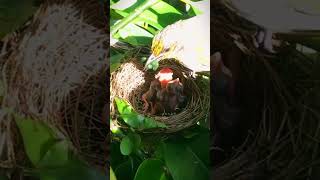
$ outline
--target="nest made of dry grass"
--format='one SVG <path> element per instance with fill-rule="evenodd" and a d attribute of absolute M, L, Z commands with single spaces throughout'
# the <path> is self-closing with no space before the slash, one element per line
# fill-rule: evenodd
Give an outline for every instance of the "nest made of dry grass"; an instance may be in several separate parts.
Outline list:
<path fill-rule="evenodd" d="M 2 108 L 10 108 L 16 113 L 26 117 L 30 117 L 36 121 L 41 121 L 56 129 L 71 141 L 76 152 L 91 165 L 99 167 L 104 173 L 108 156 L 106 144 L 108 139 L 108 129 L 107 121 L 101 118 L 103 107 L 107 102 L 106 78 L 109 64 L 107 60 L 108 48 L 107 42 L 109 37 L 106 33 L 104 24 L 103 9 L 98 1 L 92 0 L 86 2 L 75 0 L 54 0 L 43 3 L 34 16 L 18 35 L 8 39 L 7 43 L 10 44 L 0 58 L 1 62 L 1 79 L 4 85 L 4 96 L 2 102 Z M 0 167 L 13 169 L 19 167 L 24 168 L 28 158 L 24 152 L 24 147 L 13 117 L 9 112 L 2 110 L 0 114 L 0 137 L 6 137 L 0 140 Z"/>
<path fill-rule="evenodd" d="M 175 78 L 179 78 L 184 86 L 185 95 L 188 97 L 188 102 L 185 108 L 173 115 L 169 116 L 164 116 L 144 114 L 156 120 L 165 124 L 168 127 L 164 129 L 156 129 L 143 131 L 154 132 L 158 132 L 173 133 L 191 126 L 200 120 L 208 117 L 210 100 L 209 99 L 209 84 L 201 84 L 201 80 L 191 78 L 188 74 L 190 74 L 190 71 L 177 62 L 173 60 L 168 60 L 160 63 L 159 69 L 167 66 L 173 70 Z M 117 113 L 114 99 L 116 97 L 122 98 L 128 101 L 138 113 L 143 114 L 142 106 L 143 106 L 141 98 L 142 94 L 146 92 L 149 88 L 151 80 L 154 80 L 154 75 L 158 72 L 150 72 L 152 71 L 145 72 L 143 69 L 143 64 L 135 59 L 130 59 L 121 65 L 118 70 L 111 74 L 110 96 L 111 108 L 110 106 L 111 115 L 115 115 Z"/>

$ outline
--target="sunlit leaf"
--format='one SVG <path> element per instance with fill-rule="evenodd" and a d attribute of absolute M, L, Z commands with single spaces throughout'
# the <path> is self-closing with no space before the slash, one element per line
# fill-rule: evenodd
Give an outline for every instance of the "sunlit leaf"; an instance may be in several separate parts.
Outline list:
<path fill-rule="evenodd" d="M 126 100 L 122 99 L 116 97 L 115 99 L 118 111 L 119 111 L 120 115 L 120 116 L 124 121 L 127 124 L 133 128 L 136 128 L 140 130 L 154 128 L 165 128 L 166 126 L 165 124 L 154 120 L 154 119 L 147 117 L 144 116 L 134 111 L 132 107 Z"/>
<path fill-rule="evenodd" d="M 124 114 L 131 114 L 133 112 L 133 108 L 132 107 L 126 100 L 118 98 L 119 97 L 115 97 L 115 100 L 117 107 L 118 110 L 121 115 Z"/>
<path fill-rule="evenodd" d="M 151 45 L 153 35 L 144 29 L 134 24 L 128 24 L 128 25 L 118 31 L 118 33 L 123 41 L 129 43 L 133 45 Z"/>
<path fill-rule="evenodd" d="M 117 180 L 116 176 L 111 166 L 110 168 L 110 180 Z"/>
<path fill-rule="evenodd" d="M 183 18 L 183 16 L 181 12 L 174 7 L 167 3 L 163 1 L 160 1 L 154 5 L 149 9 L 146 10 L 139 15 L 132 23 L 140 24 L 140 22 L 146 23 L 150 25 L 159 30 L 163 29 L 164 27 L 173 23 Z M 138 0 L 135 4 L 126 9 L 119 8 L 115 8 L 115 12 L 120 15 L 124 17 L 128 16 L 133 11 L 145 1 L 143 0 Z"/>
<path fill-rule="evenodd" d="M 163 175 L 165 179 L 164 165 L 162 161 L 155 159 L 148 159 L 144 161 L 143 161 L 139 167 L 135 176 L 134 180 L 161 180 L 161 177 L 163 180 Z"/>

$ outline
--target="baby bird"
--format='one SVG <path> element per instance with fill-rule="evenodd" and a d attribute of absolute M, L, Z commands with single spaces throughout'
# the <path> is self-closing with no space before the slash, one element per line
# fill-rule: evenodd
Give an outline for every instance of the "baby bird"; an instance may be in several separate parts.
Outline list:
<path fill-rule="evenodd" d="M 163 104 L 159 102 L 159 98 L 161 89 L 165 89 L 169 81 L 170 82 L 173 78 L 173 71 L 169 68 L 162 68 L 155 76 L 155 80 L 151 83 L 149 91 L 151 91 L 146 93 L 145 93 L 144 97 L 142 97 L 143 100 L 145 105 L 144 110 L 145 114 L 149 109 L 149 107 L 148 100 L 151 105 L 151 114 L 157 114 L 161 112 L 164 112 L 164 108 Z"/>
<path fill-rule="evenodd" d="M 149 110 L 150 104 L 151 106 L 151 110 L 154 109 L 154 105 L 156 101 L 158 92 L 161 91 L 161 84 L 159 80 L 157 79 L 156 79 L 151 82 L 150 87 L 148 91 L 142 95 L 142 99 L 144 103 L 144 113 L 145 113 Z"/>
<path fill-rule="evenodd" d="M 180 106 L 185 100 L 186 99 L 184 95 L 183 97 L 183 86 L 178 77 L 177 79 L 170 81 L 165 88 L 161 89 L 161 91 L 157 93 L 157 101 L 153 110 L 152 113 L 156 114 L 159 113 L 174 113 Z"/>

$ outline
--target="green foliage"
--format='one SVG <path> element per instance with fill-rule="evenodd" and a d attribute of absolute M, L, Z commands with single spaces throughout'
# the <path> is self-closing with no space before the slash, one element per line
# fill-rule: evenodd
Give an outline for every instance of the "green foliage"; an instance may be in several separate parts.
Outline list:
<path fill-rule="evenodd" d="M 0 180 L 9 180 L 9 178 L 7 176 L 3 175 L 0 174 Z"/>
<path fill-rule="evenodd" d="M 122 139 L 120 146 L 121 153 L 124 155 L 130 155 L 134 150 L 134 152 L 138 150 L 139 147 L 141 142 L 141 138 L 140 135 L 134 133 L 130 133 Z"/>
<path fill-rule="evenodd" d="M 116 168 L 115 173 L 116 175 L 118 180 L 133 180 L 135 175 L 136 170 L 137 172 L 138 167 L 141 162 L 140 160 L 133 156 L 132 157 L 128 157 L 128 159 L 122 163 Z"/>
<path fill-rule="evenodd" d="M 40 172 L 40 179 L 43 180 L 54 180 L 69 179 L 86 180 L 90 179 L 95 180 L 105 180 L 106 178 L 107 177 L 100 172 L 85 164 L 79 160 L 75 159 L 73 159 L 68 161 L 65 165 L 61 166 L 56 166 L 55 168 L 49 167 L 51 168 L 43 168 L 39 170 Z"/>
<path fill-rule="evenodd" d="M 208 168 L 209 164 L 209 135 L 208 131 L 201 132 L 200 128 L 199 135 L 198 135 L 191 139 L 187 139 L 169 140 L 162 144 L 161 146 L 165 163 L 169 170 L 174 180 L 184 180 L 205 179 L 209 179 L 209 172 Z"/>
<path fill-rule="evenodd" d="M 48 151 L 48 149 L 52 146 L 54 146 L 57 141 L 53 132 L 49 127 L 40 122 L 35 121 L 29 118 L 25 118 L 18 116 L 16 116 L 16 122 L 18 126 L 22 136 L 25 148 L 26 148 L 26 152 L 32 163 L 36 166 L 39 164 L 40 160 L 42 160 L 45 155 Z M 35 137 L 37 137 L 36 141 Z"/>
<path fill-rule="evenodd" d="M 132 142 L 128 136 L 127 136 L 123 138 L 120 145 L 120 149 L 122 154 L 125 155 L 130 155 L 133 150 L 134 146 L 133 142 Z"/>
<path fill-rule="evenodd" d="M 124 56 L 125 55 L 116 53 L 115 55 L 111 56 L 109 60 L 110 60 L 110 72 L 112 72 L 119 68 L 121 64 L 121 60 L 122 60 Z"/>
<path fill-rule="evenodd" d="M 160 0 L 118 0 L 120 1 L 110 0 L 110 24 L 112 37 L 120 41 L 136 46 L 146 46 L 150 47 L 154 36 L 156 34 L 165 27 L 178 21 L 184 19 L 200 14 L 201 12 L 197 6 L 200 1 L 195 2 L 191 1 L 175 0 L 168 0 L 164 1 Z M 113 72 L 121 65 L 121 61 L 127 52 L 116 52 L 112 51 L 110 57 L 110 71 Z M 150 65 L 149 69 L 157 69 L 159 65 L 155 62 Z"/>
<path fill-rule="evenodd" d="M 117 180 L 117 179 L 113 170 L 111 166 L 110 168 L 110 180 Z"/>
<path fill-rule="evenodd" d="M 126 101 L 116 96 L 115 101 L 119 116 L 111 122 L 111 156 L 110 160 L 111 166 L 115 169 L 114 173 L 118 180 L 158 180 L 203 179 L 208 179 L 208 174 L 209 158 L 208 151 L 209 147 L 208 142 L 209 137 L 208 130 L 197 125 L 189 129 L 167 137 L 162 134 L 149 136 L 148 134 L 138 134 L 136 130 L 143 130 L 153 128 L 166 128 L 165 124 L 158 122 L 153 119 L 137 113 L 131 105 Z M 183 19 L 189 18 L 202 13 L 197 6 L 200 1 L 165 0 L 161 1 L 153 0 L 148 1 L 142 0 L 110 0 L 111 8 L 110 12 L 111 16 L 110 20 L 112 36 L 119 41 L 132 45 L 133 47 L 146 46 L 150 47 L 152 39 L 156 33 L 171 24 Z M 138 56 L 127 50 L 112 48 L 110 55 L 110 72 L 115 71 L 127 57 Z M 153 70 L 157 69 L 159 65 L 157 61 L 153 61 L 148 68 Z M 145 63 L 148 57 L 141 57 L 141 62 Z M 123 122 L 130 127 L 128 128 L 121 128 Z M 115 124 L 116 120 L 120 124 Z M 120 127 L 122 133 L 119 133 Z"/>
<path fill-rule="evenodd" d="M 148 159 L 144 161 L 140 164 L 140 165 L 135 176 L 134 180 L 165 180 L 166 178 L 165 172 L 164 170 L 164 166 L 163 162 L 157 159 Z"/>
<path fill-rule="evenodd" d="M 117 107 L 118 110 L 120 114 L 120 117 L 123 119 L 125 123 L 129 125 L 130 127 L 135 128 L 140 130 L 154 128 L 164 128 L 167 126 L 166 125 L 160 122 L 158 122 L 151 118 L 147 117 L 144 116 L 136 112 L 133 108 L 128 102 L 123 99 L 117 98 L 116 96 L 115 100 Z"/>
<path fill-rule="evenodd" d="M 168 139 L 158 138 L 156 136 L 151 138 L 145 137 L 139 138 L 139 135 L 131 131 L 129 131 L 125 137 L 121 139 L 121 144 L 113 142 L 111 147 L 111 165 L 117 167 L 116 174 L 119 179 L 138 179 L 138 180 L 147 178 L 151 180 L 154 179 L 171 179 L 175 180 L 184 179 L 198 179 L 200 180 L 208 178 L 209 154 L 209 130 L 198 126 L 197 126 L 174 135 Z M 125 142 L 130 144 L 130 153 L 122 153 L 123 157 L 117 148 L 122 152 L 122 143 Z"/>
<path fill-rule="evenodd" d="M 89 179 L 101 180 L 106 179 L 105 175 L 94 169 L 90 167 L 83 162 L 79 160 L 76 156 L 72 155 L 71 145 L 67 139 L 61 136 L 58 130 L 47 125 L 45 123 L 28 118 L 24 118 L 20 116 L 15 115 L 16 122 L 21 134 L 24 144 L 25 150 L 31 162 L 35 168 L 34 172 L 36 176 L 39 176 L 41 180 L 49 180 L 72 179 L 86 180 Z M 60 136 L 59 138 L 58 133 Z"/>
<path fill-rule="evenodd" d="M 0 3 L 0 38 L 1 38 L 7 34 L 17 29 L 27 21 L 29 17 L 31 17 L 34 12 L 35 12 L 37 8 L 36 5 L 36 0 L 27 0 L 23 1 L 15 0 L 1 0 Z"/>

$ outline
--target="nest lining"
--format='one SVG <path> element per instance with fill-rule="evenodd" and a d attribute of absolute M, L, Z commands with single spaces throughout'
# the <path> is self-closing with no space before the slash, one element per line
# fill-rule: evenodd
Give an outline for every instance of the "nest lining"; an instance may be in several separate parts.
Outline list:
<path fill-rule="evenodd" d="M 163 132 L 170 133 L 178 131 L 191 126 L 201 119 L 206 118 L 209 113 L 209 86 L 207 83 L 207 87 L 200 87 L 201 84 L 196 81 L 199 81 L 188 76 L 190 74 L 189 70 L 184 67 L 175 61 L 171 60 L 166 60 L 160 63 L 159 69 L 166 67 L 168 67 L 172 69 L 174 73 L 174 78 L 180 78 L 180 80 L 184 86 L 185 95 L 189 98 L 186 106 L 178 112 L 170 116 L 165 116 L 144 114 L 160 122 L 163 122 L 168 127 L 165 129 L 160 129 L 146 130 L 143 132 Z M 135 59 L 131 59 L 121 65 L 119 69 L 111 74 L 110 100 L 111 104 L 110 110 L 114 116 L 116 113 L 116 106 L 114 102 L 114 97 L 119 97 L 128 101 L 138 113 L 143 114 L 141 97 L 149 88 L 151 80 L 154 80 L 154 75 L 158 72 L 143 71 L 143 65 Z"/>

